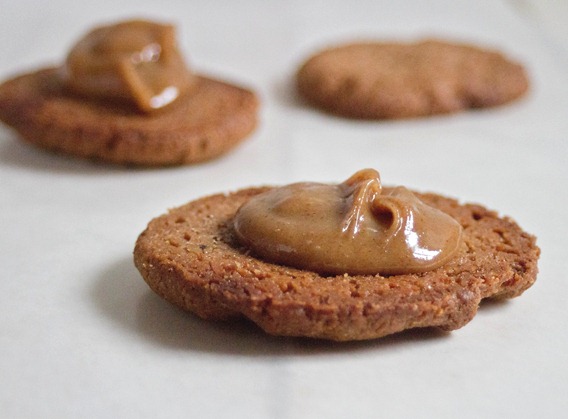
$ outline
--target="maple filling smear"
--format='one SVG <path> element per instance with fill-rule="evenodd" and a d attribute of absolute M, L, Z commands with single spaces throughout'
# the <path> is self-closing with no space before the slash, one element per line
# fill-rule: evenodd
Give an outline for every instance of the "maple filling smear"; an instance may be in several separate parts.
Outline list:
<path fill-rule="evenodd" d="M 379 173 L 372 169 L 365 169 L 356 173 L 341 184 L 328 184 L 303 182 L 272 189 L 254 197 L 240 207 L 233 220 L 233 227 L 239 242 L 261 258 L 276 263 L 325 274 L 339 274 L 388 275 L 418 273 L 436 269 L 451 260 L 456 254 L 462 239 L 462 227 L 457 221 L 443 212 L 426 204 L 403 186 L 386 190 L 382 188 Z"/>
<path fill-rule="evenodd" d="M 69 53 L 62 69 L 66 86 L 75 93 L 91 98 L 127 101 L 143 113 L 149 113 L 169 105 L 188 91 L 192 85 L 193 77 L 176 45 L 175 28 L 171 25 L 165 25 L 143 20 L 132 20 L 95 28 L 76 43 Z"/>

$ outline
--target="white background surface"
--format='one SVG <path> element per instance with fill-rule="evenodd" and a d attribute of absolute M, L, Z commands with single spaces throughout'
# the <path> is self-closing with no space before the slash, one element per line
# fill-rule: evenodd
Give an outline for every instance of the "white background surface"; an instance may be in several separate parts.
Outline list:
<path fill-rule="evenodd" d="M 228 156 L 208 164 L 159 170 L 135 170 L 93 164 L 48 154 L 19 142 L 14 132 L 1 125 L 0 134 L 0 418 L 156 418 L 318 418 L 373 417 L 396 418 L 561 418 L 568 413 L 568 280 L 566 276 L 567 223 L 568 43 L 566 2 L 560 1 L 418 1 L 187 1 L 0 1 L 0 78 L 60 61 L 71 44 L 91 26 L 107 21 L 136 16 L 168 20 L 178 24 L 179 42 L 194 69 L 253 87 L 262 98 L 261 123 L 252 138 Z M 405 185 L 481 203 L 515 219 L 526 230 L 537 235 L 542 251 L 538 281 L 522 297 L 505 303 L 484 303 L 471 323 L 450 335 L 427 331 L 405 333 L 375 341 L 343 344 L 267 337 L 249 324 L 211 324 L 175 309 L 150 292 L 131 263 L 134 241 L 151 218 L 199 196 L 260 184 L 282 184 L 300 180 L 341 181 L 364 166 L 380 170 L 385 183 Z M 504 108 L 427 119 L 387 122 L 344 121 L 304 107 L 297 99 L 290 85 L 295 68 L 308 54 L 330 43 L 358 38 L 411 39 L 432 35 L 497 48 L 526 65 L 533 85 L 527 98 Z"/>

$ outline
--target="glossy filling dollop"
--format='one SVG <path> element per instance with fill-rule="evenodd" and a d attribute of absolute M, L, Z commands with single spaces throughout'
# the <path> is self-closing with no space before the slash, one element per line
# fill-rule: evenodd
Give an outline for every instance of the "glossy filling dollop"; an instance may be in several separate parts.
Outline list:
<path fill-rule="evenodd" d="M 89 97 L 104 99 L 118 99 L 128 101 L 141 111 L 148 113 L 167 106 L 185 93 L 191 86 L 192 76 L 176 46 L 175 27 L 142 20 L 133 20 L 96 28 L 79 40 L 69 53 L 63 68 L 64 80 L 68 88 L 74 92 Z"/>
<path fill-rule="evenodd" d="M 455 256 L 461 242 L 462 228 L 458 222 L 443 212 L 427 205 L 403 186 L 383 191 L 378 171 L 366 169 L 358 172 L 341 184 L 297 183 L 267 191 L 252 198 L 239 209 L 233 220 L 234 231 L 240 243 L 252 250 L 254 254 L 267 261 L 326 274 L 373 274 L 389 275 L 424 272 L 435 269 L 446 263 Z"/>

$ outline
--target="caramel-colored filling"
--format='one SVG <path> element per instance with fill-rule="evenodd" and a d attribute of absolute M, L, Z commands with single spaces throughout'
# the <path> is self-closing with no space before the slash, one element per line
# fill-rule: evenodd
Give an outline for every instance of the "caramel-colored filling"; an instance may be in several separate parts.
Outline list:
<path fill-rule="evenodd" d="M 66 85 L 73 91 L 79 94 L 94 98 L 127 100 L 144 112 L 152 112 L 171 103 L 187 91 L 191 84 L 192 76 L 176 46 L 174 27 L 141 20 L 134 20 L 96 28 L 90 32 L 75 45 L 68 54 L 64 68 Z"/>
<path fill-rule="evenodd" d="M 272 189 L 251 199 L 240 208 L 234 218 L 234 230 L 239 241 L 260 257 L 269 261 L 325 274 L 380 274 L 387 275 L 424 272 L 437 268 L 455 256 L 461 242 L 461 225 L 450 216 L 425 204 L 406 188 L 399 187 L 383 192 L 378 172 L 367 168 L 357 173 L 341 184 L 299 183 Z"/>

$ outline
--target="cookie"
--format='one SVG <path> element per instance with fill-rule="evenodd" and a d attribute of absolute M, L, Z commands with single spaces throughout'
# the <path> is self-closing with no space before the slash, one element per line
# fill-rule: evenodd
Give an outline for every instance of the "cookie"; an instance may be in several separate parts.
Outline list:
<path fill-rule="evenodd" d="M 201 162 L 215 158 L 226 153 L 242 141 L 256 128 L 258 100 L 252 91 L 203 76 L 196 76 L 192 92 L 153 115 L 142 114 L 127 104 L 95 100 L 87 100 L 66 90 L 56 68 L 49 68 L 19 76 L 0 85 L 0 120 L 15 129 L 23 140 L 46 149 L 78 157 L 101 160 L 106 162 L 147 166 L 176 165 Z"/>
<path fill-rule="evenodd" d="M 17 131 L 23 140 L 46 149 L 78 157 L 96 159 L 113 163 L 151 166 L 196 163 L 212 159 L 226 153 L 250 134 L 256 126 L 258 99 L 252 91 L 195 73 L 188 67 L 176 44 L 174 26 L 143 20 L 129 20 L 94 28 L 72 47 L 63 64 L 56 68 L 47 68 L 19 76 L 0 85 L 0 119 Z"/>
<path fill-rule="evenodd" d="M 297 88 L 301 96 L 314 106 L 340 116 L 365 119 L 391 119 L 415 117 L 456 112 L 470 108 L 483 108 L 501 105 L 519 98 L 528 90 L 529 82 L 524 67 L 506 58 L 498 52 L 481 49 L 470 45 L 450 43 L 438 40 L 425 40 L 417 43 L 389 43 L 371 42 L 353 43 L 324 50 L 309 58 L 299 69 L 296 76 Z"/>
<path fill-rule="evenodd" d="M 247 201 L 270 187 L 244 189 L 230 194 L 218 194 L 193 201 L 151 221 L 136 243 L 134 254 L 135 265 L 151 289 L 168 301 L 203 318 L 221 320 L 243 317 L 250 319 L 271 335 L 302 336 L 342 341 L 371 339 L 417 327 L 436 327 L 446 330 L 458 329 L 470 321 L 476 313 L 481 300 L 487 298 L 502 299 L 516 297 L 532 285 L 536 278 L 539 253 L 535 237 L 526 233 L 514 222 L 478 205 L 460 204 L 456 200 L 433 194 L 415 194 L 426 203 L 448 214 L 463 226 L 463 241 L 456 257 L 441 267 L 427 272 L 386 276 L 376 275 L 324 275 L 263 261 L 241 246 L 235 236 L 232 221 L 238 209 Z"/>

